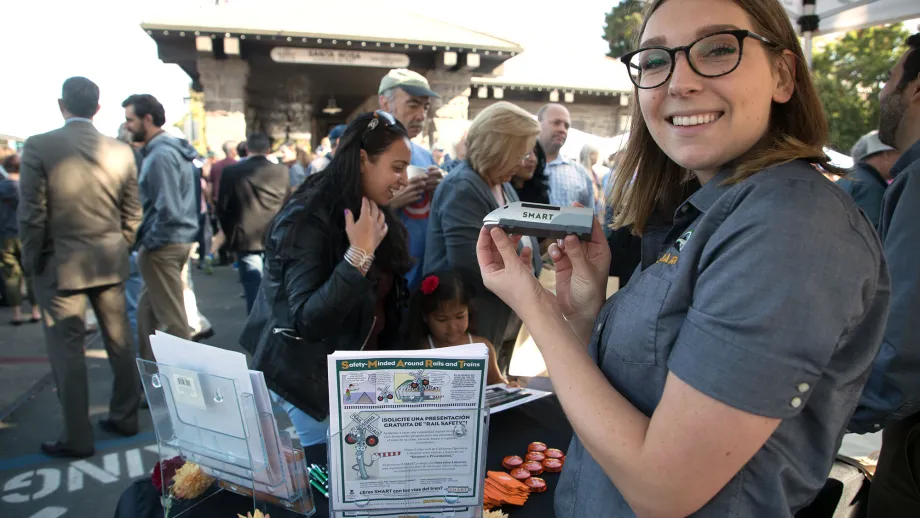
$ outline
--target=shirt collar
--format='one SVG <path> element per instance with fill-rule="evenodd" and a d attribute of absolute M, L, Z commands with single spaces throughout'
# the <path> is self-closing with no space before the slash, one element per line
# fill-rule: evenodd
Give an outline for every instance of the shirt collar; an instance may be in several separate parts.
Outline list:
<path fill-rule="evenodd" d="M 915 162 L 920 161 L 920 140 L 919 140 L 905 151 L 892 167 L 890 174 L 893 179 L 903 170 Z"/>
<path fill-rule="evenodd" d="M 553 161 L 546 164 L 547 168 L 549 166 L 569 163 L 570 161 L 560 153 Z"/>
<path fill-rule="evenodd" d="M 70 117 L 65 120 L 65 125 L 67 125 L 74 122 L 85 122 L 91 124 L 92 124 L 92 120 L 87 118 L 79 117 Z"/>
<path fill-rule="evenodd" d="M 707 212 L 711 207 L 731 185 L 723 185 L 725 181 L 731 178 L 734 173 L 734 168 L 723 168 L 708 182 L 700 188 L 685 201 L 677 210 L 682 210 L 683 205 L 690 204 L 701 212 Z"/>

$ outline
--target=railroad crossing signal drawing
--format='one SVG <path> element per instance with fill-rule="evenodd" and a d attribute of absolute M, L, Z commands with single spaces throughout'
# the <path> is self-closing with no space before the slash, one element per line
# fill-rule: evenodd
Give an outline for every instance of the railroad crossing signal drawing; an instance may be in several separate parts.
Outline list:
<path fill-rule="evenodd" d="M 386 400 L 390 400 L 391 401 L 394 397 L 393 391 L 391 390 L 390 385 L 386 385 L 380 392 L 377 397 L 378 401 L 382 402 Z"/>
<path fill-rule="evenodd" d="M 377 460 L 375 456 L 369 464 L 364 463 L 364 454 L 368 447 L 376 447 L 379 443 L 379 438 L 382 432 L 375 427 L 372 423 L 380 418 L 378 414 L 372 414 L 365 418 L 361 413 L 357 413 L 352 416 L 353 424 L 350 431 L 345 437 L 345 443 L 356 446 L 356 464 L 351 468 L 358 472 L 361 480 L 367 480 L 370 478 L 367 472 L 367 467 L 371 467 Z"/>

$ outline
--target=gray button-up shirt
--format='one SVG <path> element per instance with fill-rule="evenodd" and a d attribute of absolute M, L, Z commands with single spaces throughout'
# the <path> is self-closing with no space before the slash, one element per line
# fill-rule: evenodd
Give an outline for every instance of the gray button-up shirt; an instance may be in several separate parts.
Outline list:
<path fill-rule="evenodd" d="M 628 284 L 604 304 L 588 350 L 612 385 L 644 414 L 651 416 L 659 403 L 669 371 L 702 393 L 745 412 L 784 420 L 767 442 L 717 495 L 693 516 L 700 517 L 787 517 L 811 502 L 825 482 L 847 422 L 855 406 L 880 343 L 889 301 L 889 280 L 878 237 L 852 200 L 805 161 L 797 161 L 767 169 L 733 185 L 720 185 L 732 172 L 725 170 L 691 196 L 675 211 L 673 226 L 643 236 L 643 262 Z M 626 501 L 575 436 L 569 448 L 566 464 L 555 497 L 557 518 L 634 516 Z"/>

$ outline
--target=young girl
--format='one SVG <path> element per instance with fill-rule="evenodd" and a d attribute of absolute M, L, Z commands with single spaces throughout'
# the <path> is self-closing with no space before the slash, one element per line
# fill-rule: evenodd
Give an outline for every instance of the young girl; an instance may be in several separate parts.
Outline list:
<path fill-rule="evenodd" d="M 829 131 L 797 37 L 779 0 L 656 0 L 648 2 L 635 51 L 621 57 L 635 87 L 630 141 L 619 164 L 610 199 L 616 227 L 630 227 L 642 238 L 641 263 L 627 285 L 606 301 L 604 287 L 611 259 L 610 249 L 597 222 L 590 243 L 571 236 L 549 248 L 556 267 L 556 294 L 545 291 L 531 273 L 528 248 L 518 258 L 513 241 L 499 228 L 481 231 L 477 252 L 484 284 L 522 318 L 541 352 L 559 400 L 575 432 L 555 494 L 555 516 L 562 518 L 597 516 L 790 518 L 812 501 L 824 485 L 838 447 L 879 350 L 888 310 L 890 283 L 877 234 L 849 197 L 814 167 L 835 171 L 822 151 Z"/>
<path fill-rule="evenodd" d="M 485 343 L 489 349 L 489 361 L 488 384 L 508 383 L 500 372 L 494 347 L 486 338 L 469 334 L 471 296 L 460 276 L 452 272 L 438 272 L 424 277 L 420 287 L 411 297 L 409 307 L 409 345 L 424 349 L 432 349 L 472 343 Z"/>

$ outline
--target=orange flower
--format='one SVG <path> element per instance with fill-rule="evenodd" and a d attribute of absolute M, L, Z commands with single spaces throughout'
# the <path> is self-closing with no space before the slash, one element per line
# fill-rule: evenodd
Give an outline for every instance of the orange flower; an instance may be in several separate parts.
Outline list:
<path fill-rule="evenodd" d="M 196 464 L 187 461 L 183 466 L 176 471 L 174 478 L 174 483 L 171 489 L 173 494 L 176 498 L 189 500 L 194 499 L 202 495 L 213 483 L 215 479 L 207 474 Z"/>

